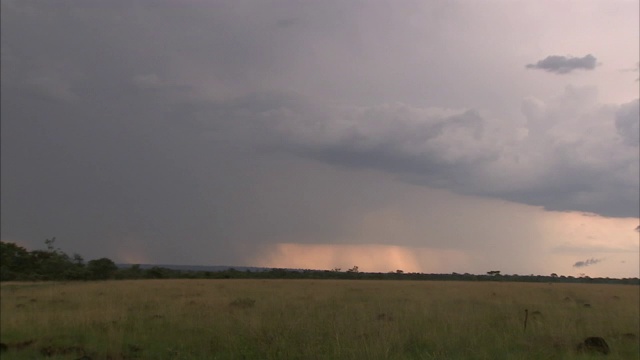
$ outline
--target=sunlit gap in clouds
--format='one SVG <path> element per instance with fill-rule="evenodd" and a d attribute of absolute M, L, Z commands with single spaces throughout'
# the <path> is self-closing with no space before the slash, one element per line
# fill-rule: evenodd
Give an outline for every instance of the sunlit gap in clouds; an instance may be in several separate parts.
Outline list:
<path fill-rule="evenodd" d="M 589 213 L 575 212 L 552 212 L 543 220 L 542 224 L 547 232 L 554 234 L 556 239 L 560 242 L 557 249 L 580 251 L 586 251 L 637 252 L 639 236 L 635 229 L 639 220 L 635 218 L 611 218 Z"/>
<path fill-rule="evenodd" d="M 386 272 L 400 270 L 407 272 L 450 272 L 463 267 L 468 261 L 468 256 L 461 252 L 452 250 L 442 250 L 386 245 L 369 244 L 355 245 L 278 243 L 269 248 L 261 255 L 255 257 L 251 262 L 257 266 L 268 267 L 306 269 L 329 269 L 340 268 L 344 271 L 358 265 L 359 271 L 376 272 Z"/>
<path fill-rule="evenodd" d="M 248 258 L 248 263 L 256 266 L 285 268 L 322 269 L 340 268 L 344 271 L 357 265 L 361 271 L 386 272 L 400 269 L 406 272 L 441 273 L 461 272 L 483 273 L 494 268 L 510 273 L 528 274 L 532 273 L 545 275 L 556 273 L 571 276 L 579 276 L 583 274 L 594 277 L 638 277 L 639 249 L 638 233 L 635 228 L 639 219 L 631 218 L 611 218 L 580 212 L 560 212 L 538 209 L 528 220 L 535 225 L 537 237 L 530 234 L 512 238 L 510 242 L 504 239 L 495 244 L 489 242 L 494 232 L 478 233 L 479 246 L 472 249 L 452 249 L 402 245 L 360 244 L 307 244 L 284 242 L 270 245 Z M 577 268 L 573 264 L 590 259 L 603 260 L 592 266 Z M 505 223 L 513 218 L 506 218 Z"/>
<path fill-rule="evenodd" d="M 541 220 L 540 225 L 547 238 L 545 246 L 548 252 L 545 256 L 548 269 L 557 269 L 553 272 L 576 276 L 583 274 L 593 277 L 640 277 L 640 235 L 635 229 L 638 225 L 639 218 L 611 218 L 588 213 L 576 212 L 547 212 L 545 217 Z M 587 267 L 574 267 L 576 263 L 583 262 L 590 264 L 589 259 L 598 260 Z"/>

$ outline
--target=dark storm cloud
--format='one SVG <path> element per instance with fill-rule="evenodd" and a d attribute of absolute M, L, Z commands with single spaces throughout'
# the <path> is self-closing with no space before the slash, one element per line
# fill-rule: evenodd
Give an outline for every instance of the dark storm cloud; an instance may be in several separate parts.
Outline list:
<path fill-rule="evenodd" d="M 597 264 L 601 262 L 603 260 L 601 259 L 596 259 L 593 258 L 582 261 L 579 261 L 574 264 L 573 267 L 580 268 Z"/>
<path fill-rule="evenodd" d="M 542 60 L 540 60 L 534 64 L 527 64 L 525 68 L 532 69 L 538 69 L 557 74 L 566 74 L 578 69 L 589 70 L 594 70 L 597 64 L 597 60 L 593 55 L 589 54 L 581 58 L 577 57 L 568 57 L 555 55 L 551 55 Z"/>

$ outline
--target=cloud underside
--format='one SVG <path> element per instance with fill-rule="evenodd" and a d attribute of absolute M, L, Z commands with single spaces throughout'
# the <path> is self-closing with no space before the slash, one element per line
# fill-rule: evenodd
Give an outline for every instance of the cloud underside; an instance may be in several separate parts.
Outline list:
<path fill-rule="evenodd" d="M 317 110 L 303 106 L 282 106 L 260 112 L 259 117 L 283 142 L 279 145 L 285 150 L 321 161 L 356 168 L 372 168 L 396 174 L 398 178 L 408 182 L 449 189 L 459 193 L 494 197 L 544 207 L 551 210 L 591 212 L 609 216 L 638 216 L 638 100 L 617 106 L 601 106 L 589 99 L 588 90 L 568 88 L 562 100 L 572 105 L 545 104 L 535 99 L 524 99 L 522 106 L 525 123 L 515 125 L 487 117 L 475 111 L 414 107 L 400 103 L 368 107 L 337 108 Z"/>
<path fill-rule="evenodd" d="M 412 106 L 401 102 L 363 107 L 322 104 L 299 95 L 269 92 L 253 94 L 225 101 L 183 100 L 173 95 L 175 89 L 154 76 L 136 76 L 130 80 L 130 108 L 124 112 L 146 114 L 143 104 L 159 104 L 147 120 L 138 120 L 138 125 L 104 119 L 103 123 L 48 122 L 37 125 L 66 138 L 65 147 L 79 146 L 74 157 L 87 152 L 86 141 L 72 134 L 99 133 L 106 149 L 110 142 L 122 144 L 129 136 L 133 153 L 121 162 L 128 164 L 138 157 L 136 151 L 162 162 L 149 148 L 149 143 L 138 144 L 136 138 L 148 132 L 157 134 L 145 141 L 166 141 L 152 146 L 167 154 L 175 148 L 174 158 L 193 156 L 195 160 L 209 153 L 211 164 L 229 163 L 238 149 L 288 153 L 303 158 L 351 169 L 372 169 L 394 175 L 397 180 L 412 184 L 445 189 L 461 194 L 491 197 L 561 211 L 580 211 L 615 217 L 637 217 L 639 213 L 639 100 L 617 105 L 598 104 L 588 89 L 568 88 L 559 99 L 546 103 L 534 98 L 523 99 L 521 107 L 524 121 L 500 120 L 470 109 L 453 109 Z M 61 107 L 77 108 L 83 118 L 89 118 L 93 110 L 89 107 L 84 114 L 79 96 L 74 94 L 74 102 Z M 200 155 L 188 155 L 183 151 L 201 143 Z M 116 128 L 130 128 L 131 136 L 120 135 Z M 43 103 L 42 113 L 53 103 Z M 229 160 L 222 160 L 224 154 L 232 156 Z"/>
<path fill-rule="evenodd" d="M 570 57 L 554 55 L 547 56 L 545 59 L 539 61 L 534 64 L 527 64 L 525 68 L 543 70 L 549 72 L 559 74 L 567 74 L 575 70 L 594 70 L 597 64 L 597 60 L 593 55 L 589 54 L 581 58 L 577 57 Z"/>
<path fill-rule="evenodd" d="M 562 97 L 546 103 L 531 97 L 521 101 L 523 122 L 495 119 L 474 110 L 411 106 L 404 103 L 391 103 L 364 107 L 327 105 L 292 93 L 257 93 L 222 102 L 202 101 L 176 104 L 167 113 L 180 115 L 168 119 L 172 126 L 196 137 L 232 143 L 238 146 L 292 154 L 299 157 L 351 169 L 372 169 L 394 175 L 397 180 L 412 184 L 447 189 L 460 194 L 492 197 L 558 211 L 580 211 L 615 217 L 637 217 L 639 213 L 639 100 L 617 105 L 599 104 L 590 90 L 568 87 Z"/>

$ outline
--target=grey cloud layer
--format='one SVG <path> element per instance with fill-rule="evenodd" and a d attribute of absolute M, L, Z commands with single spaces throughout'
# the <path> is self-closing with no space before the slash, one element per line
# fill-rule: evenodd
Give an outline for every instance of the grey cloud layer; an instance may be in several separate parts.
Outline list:
<path fill-rule="evenodd" d="M 534 69 L 538 69 L 557 74 L 566 74 L 578 69 L 587 70 L 594 70 L 597 64 L 597 60 L 593 55 L 589 54 L 581 58 L 577 57 L 570 57 L 554 55 L 551 55 L 542 60 L 540 60 L 534 64 L 527 64 L 525 68 Z"/>
<path fill-rule="evenodd" d="M 487 195 L 557 210 L 579 210 L 614 216 L 638 216 L 638 100 L 619 105 L 599 104 L 589 90 L 570 88 L 554 102 L 545 103 L 533 98 L 523 100 L 521 119 L 496 119 L 471 106 L 464 107 L 413 105 L 409 102 L 372 102 L 368 105 L 335 104 L 311 95 L 315 90 L 304 86 L 333 78 L 331 84 L 339 91 L 384 72 L 381 64 L 370 62 L 376 53 L 398 67 L 411 66 L 401 54 L 415 48 L 402 45 L 392 25 L 398 19 L 388 18 L 383 7 L 345 8 L 335 3 L 313 7 L 313 17 L 306 6 L 293 6 L 272 14 L 260 4 L 246 7 L 223 3 L 213 8 L 180 7 L 170 15 L 159 8 L 119 5 L 99 8 L 71 8 L 3 3 L 3 27 L 13 30 L 3 37 L 3 94 L 18 96 L 15 103 L 26 104 L 29 97 L 41 97 L 70 106 L 85 117 L 93 105 L 126 120 L 83 120 L 80 124 L 88 129 L 110 126 L 117 128 L 153 128 L 160 117 L 183 130 L 207 132 L 212 141 L 232 137 L 237 148 L 253 148 L 257 142 L 329 163 L 377 169 L 397 174 L 406 181 L 447 188 L 464 194 Z M 579 58 L 551 56 L 527 67 L 560 73 L 595 67 L 596 57 L 589 55 Z M 396 47 L 397 56 L 368 42 L 358 27 L 346 20 L 356 13 L 371 20 L 382 20 L 389 33 L 379 34 L 368 22 L 359 25 Z M 426 89 L 425 98 L 440 99 L 447 90 L 440 86 Z M 445 59 L 414 56 L 419 59 L 433 62 L 435 75 Z M 18 121 L 10 118 L 15 106 L 7 102 L 7 127 Z M 56 112 L 68 111 L 60 104 L 49 118 L 65 118 Z M 249 15 L 248 28 L 233 20 Z M 441 83 L 443 79 L 427 76 L 422 83 Z M 380 83 L 393 89 L 393 80 L 382 77 Z M 163 134 L 169 145 L 181 138 Z M 425 34 L 441 31 L 434 22 Z M 357 93 L 366 93 L 372 86 L 358 86 Z M 180 24 L 175 31 L 164 25 L 168 22 Z M 328 42 L 328 36 L 339 34 L 338 41 Z M 431 13 L 443 10 L 432 5 Z M 320 20 L 331 17 L 330 25 Z M 132 109 L 127 115 L 120 109 Z"/>

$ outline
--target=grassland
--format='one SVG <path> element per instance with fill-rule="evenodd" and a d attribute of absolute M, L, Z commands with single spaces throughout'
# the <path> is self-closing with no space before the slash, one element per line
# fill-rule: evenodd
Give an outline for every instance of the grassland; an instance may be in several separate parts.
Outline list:
<path fill-rule="evenodd" d="M 638 333 L 640 327 L 639 286 L 619 285 L 476 282 L 305 280 L 141 280 L 76 283 L 2 283 L 1 288 L 1 314 L 0 341 L 10 348 L 2 354 L 2 359 L 41 359 L 45 355 L 52 359 L 75 359 L 84 354 L 94 359 L 588 359 L 602 356 L 576 352 L 576 345 L 587 336 L 602 336 L 612 349 L 608 359 L 637 359 L 640 352 Z M 523 328 L 525 309 L 529 309 L 528 328 Z"/>

